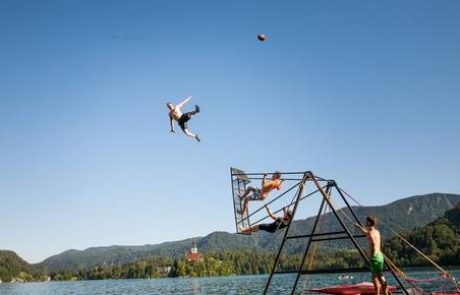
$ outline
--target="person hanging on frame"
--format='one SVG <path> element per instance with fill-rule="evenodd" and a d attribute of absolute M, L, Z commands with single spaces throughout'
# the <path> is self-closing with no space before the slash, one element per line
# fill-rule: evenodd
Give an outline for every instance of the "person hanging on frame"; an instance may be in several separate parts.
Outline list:
<path fill-rule="evenodd" d="M 264 224 L 258 224 L 244 228 L 243 226 L 239 228 L 241 233 L 246 234 L 250 234 L 254 232 L 260 231 L 260 230 L 268 232 L 273 233 L 288 226 L 293 214 L 291 210 L 286 207 L 283 208 L 283 216 L 277 216 L 272 213 L 269 205 L 265 204 L 264 206 L 266 209 L 270 218 L 272 218 L 275 222 Z"/>
<path fill-rule="evenodd" d="M 263 175 L 261 188 L 256 188 L 249 186 L 241 196 L 239 196 L 243 204 L 242 209 L 237 211 L 239 214 L 243 214 L 247 213 L 249 201 L 261 201 L 266 199 L 271 191 L 275 189 L 280 190 L 283 182 L 286 180 L 281 178 L 281 174 L 279 171 L 275 171 L 272 175 L 272 177 L 270 180 L 266 180 L 267 173 Z"/>

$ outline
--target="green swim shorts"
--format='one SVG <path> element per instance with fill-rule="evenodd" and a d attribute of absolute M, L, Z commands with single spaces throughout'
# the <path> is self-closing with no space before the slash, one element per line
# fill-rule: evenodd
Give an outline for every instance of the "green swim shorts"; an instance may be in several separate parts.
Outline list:
<path fill-rule="evenodd" d="M 381 252 L 377 252 L 371 257 L 370 262 L 370 269 L 373 274 L 378 274 L 383 272 L 384 260 L 383 254 Z"/>

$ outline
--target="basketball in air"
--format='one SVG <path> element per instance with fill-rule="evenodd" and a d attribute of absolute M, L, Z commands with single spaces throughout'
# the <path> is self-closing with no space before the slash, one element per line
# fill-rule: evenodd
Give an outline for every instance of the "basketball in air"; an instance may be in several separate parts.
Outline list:
<path fill-rule="evenodd" d="M 260 41 L 265 41 L 266 39 L 266 35 L 263 33 L 261 33 L 257 35 L 257 39 Z"/>

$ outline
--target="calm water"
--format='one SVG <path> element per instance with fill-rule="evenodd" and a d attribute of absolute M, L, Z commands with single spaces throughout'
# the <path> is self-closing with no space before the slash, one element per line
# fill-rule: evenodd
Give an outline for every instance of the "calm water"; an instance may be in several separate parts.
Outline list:
<path fill-rule="evenodd" d="M 202 294 L 224 294 L 228 295 L 233 294 L 243 295 L 250 294 L 262 294 L 268 277 L 267 275 L 259 275 L 255 276 L 241 276 L 197 278 L 156 279 L 146 280 L 115 280 L 93 281 L 61 282 L 33 283 L 12 284 L 6 283 L 0 284 L 0 295 L 25 294 L 37 295 L 52 294 L 66 295 L 101 294 L 131 294 L 135 295 L 154 294 L 191 294 L 195 295 Z M 364 281 L 369 281 L 369 276 L 367 273 L 347 274 L 353 276 L 353 279 L 339 280 L 339 274 L 315 275 L 308 276 L 307 286 L 310 288 L 335 284 L 350 283 L 356 283 Z M 294 282 L 294 276 L 290 275 L 276 275 L 271 289 L 271 294 L 288 294 Z M 414 271 L 409 273 L 409 276 L 423 278 L 434 276 L 436 274 L 425 271 Z M 438 289 L 450 286 L 444 281 L 438 281 L 424 287 Z M 460 270 L 452 272 L 456 277 L 460 277 Z M 301 279 L 299 292 L 304 284 L 305 280 Z M 390 283 L 395 282 L 388 274 L 387 276 Z"/>

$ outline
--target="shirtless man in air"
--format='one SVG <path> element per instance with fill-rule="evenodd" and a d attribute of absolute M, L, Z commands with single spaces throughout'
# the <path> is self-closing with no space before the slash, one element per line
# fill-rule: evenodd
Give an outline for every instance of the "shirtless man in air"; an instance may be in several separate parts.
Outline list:
<path fill-rule="evenodd" d="M 262 188 L 260 189 L 249 186 L 245 191 L 240 197 L 242 199 L 243 205 L 242 210 L 238 210 L 239 214 L 247 213 L 248 207 L 248 201 L 260 201 L 266 199 L 271 191 L 274 189 L 280 190 L 281 186 L 285 179 L 281 179 L 281 173 L 277 171 L 273 173 L 271 180 L 266 180 L 267 174 L 264 174 L 262 180 Z M 249 194 L 252 192 L 251 196 Z"/>
<path fill-rule="evenodd" d="M 383 275 L 384 261 L 384 257 L 381 251 L 381 236 L 379 231 L 375 227 L 378 219 L 374 216 L 370 216 L 366 218 L 366 228 L 361 227 L 358 223 L 355 224 L 363 233 L 367 235 L 369 241 L 370 247 L 370 253 L 371 257 L 369 263 L 371 264 L 369 265 L 371 272 L 373 285 L 374 283 L 375 294 L 379 295 L 382 287 L 385 295 L 391 294 L 388 289 L 388 285 Z"/>
<path fill-rule="evenodd" d="M 191 118 L 194 115 L 200 112 L 199 106 L 195 105 L 195 110 L 190 112 L 182 113 L 181 109 L 193 96 L 189 96 L 183 101 L 176 105 L 170 102 L 166 103 L 169 110 L 169 113 L 171 132 L 175 132 L 173 119 L 177 121 L 182 130 L 186 135 L 196 139 L 200 143 L 200 139 L 198 135 L 193 133 L 188 130 L 187 123 Z"/>

